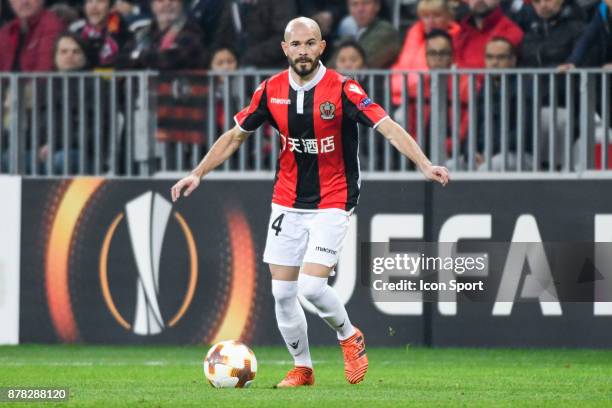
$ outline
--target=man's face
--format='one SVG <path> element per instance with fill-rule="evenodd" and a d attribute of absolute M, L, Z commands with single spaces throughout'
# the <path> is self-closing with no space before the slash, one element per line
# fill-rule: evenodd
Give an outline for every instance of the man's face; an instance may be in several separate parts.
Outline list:
<path fill-rule="evenodd" d="M 35 16 L 43 10 L 43 0 L 9 0 L 12 9 L 16 16 L 21 19 L 26 19 Z"/>
<path fill-rule="evenodd" d="M 472 14 L 478 17 L 483 17 L 487 15 L 500 4 L 500 0 L 468 0 L 469 7 Z"/>
<path fill-rule="evenodd" d="M 86 0 L 85 5 L 85 14 L 89 23 L 95 26 L 103 25 L 105 21 L 110 12 L 110 0 Z"/>
<path fill-rule="evenodd" d="M 181 16 L 183 11 L 182 4 L 182 0 L 152 0 L 152 9 L 156 19 L 157 23 L 162 30 L 175 23 Z"/>
<path fill-rule="evenodd" d="M 309 27 L 305 25 L 297 25 L 291 32 L 286 35 L 286 38 L 281 45 L 290 65 L 297 74 L 302 77 L 307 76 L 315 70 L 318 66 L 320 57 L 325 48 L 325 41 L 318 39 L 316 33 Z"/>
<path fill-rule="evenodd" d="M 428 40 L 426 44 L 426 59 L 427 65 L 430 70 L 441 69 L 447 69 L 451 68 L 453 61 L 453 55 L 450 42 L 445 37 L 435 37 Z"/>
<path fill-rule="evenodd" d="M 349 46 L 341 48 L 336 57 L 336 67 L 339 71 L 343 71 L 348 72 L 360 70 L 364 68 L 365 63 L 361 55 L 355 48 Z"/>
<path fill-rule="evenodd" d="M 423 23 L 425 32 L 428 33 L 433 29 L 437 29 L 446 30 L 451 20 L 449 14 L 443 10 L 427 10 L 419 13 L 419 18 Z"/>
<path fill-rule="evenodd" d="M 82 49 L 73 39 L 65 37 L 59 41 L 55 57 L 55 64 L 58 71 L 72 71 L 82 69 L 85 65 L 86 59 Z"/>
<path fill-rule="evenodd" d="M 532 4 L 537 15 L 542 19 L 546 20 L 558 14 L 561 9 L 563 4 L 563 0 L 533 0 Z"/>
<path fill-rule="evenodd" d="M 516 67 L 516 57 L 512 53 L 511 46 L 504 41 L 492 41 L 487 44 L 485 52 L 485 67 L 489 69 L 506 69 Z"/>
<path fill-rule="evenodd" d="M 214 54 L 212 59 L 210 68 L 214 71 L 222 72 L 233 71 L 237 70 L 237 62 L 236 58 L 233 53 L 226 49 L 221 49 Z"/>
<path fill-rule="evenodd" d="M 348 0 L 348 4 L 349 14 L 353 17 L 357 24 L 359 28 L 363 28 L 368 26 L 374 21 L 377 16 L 380 9 L 380 5 L 379 1 L 375 0 Z"/>

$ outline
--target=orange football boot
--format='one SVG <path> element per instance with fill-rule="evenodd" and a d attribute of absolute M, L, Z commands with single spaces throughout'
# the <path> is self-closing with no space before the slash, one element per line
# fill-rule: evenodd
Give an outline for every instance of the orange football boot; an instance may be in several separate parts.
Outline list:
<path fill-rule="evenodd" d="M 288 372 L 285 378 L 278 384 L 273 388 L 286 388 L 304 386 L 309 386 L 314 385 L 314 374 L 313 369 L 308 367 L 296 366 Z"/>
<path fill-rule="evenodd" d="M 355 327 L 356 332 L 352 336 L 347 339 L 340 341 L 340 345 L 343 351 L 345 368 L 345 376 L 348 382 L 352 384 L 356 384 L 362 381 L 364 378 L 368 368 L 368 360 L 365 348 L 365 342 L 363 334 L 359 329 Z"/>

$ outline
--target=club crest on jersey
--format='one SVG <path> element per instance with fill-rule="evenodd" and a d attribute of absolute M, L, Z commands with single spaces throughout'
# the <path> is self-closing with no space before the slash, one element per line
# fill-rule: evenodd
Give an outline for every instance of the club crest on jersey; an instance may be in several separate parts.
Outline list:
<path fill-rule="evenodd" d="M 330 120 L 334 118 L 335 116 L 335 110 L 336 108 L 334 104 L 328 101 L 326 101 L 320 105 L 320 110 L 321 118 L 325 120 Z"/>

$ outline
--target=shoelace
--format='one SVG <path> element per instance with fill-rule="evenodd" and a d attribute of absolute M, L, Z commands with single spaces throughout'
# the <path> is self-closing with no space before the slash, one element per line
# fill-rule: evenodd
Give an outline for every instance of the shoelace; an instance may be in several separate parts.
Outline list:
<path fill-rule="evenodd" d="M 347 344 L 346 344 L 342 347 L 343 353 L 346 359 L 351 360 L 357 359 L 359 356 L 359 354 L 363 348 L 362 342 L 353 341 Z"/>
<path fill-rule="evenodd" d="M 290 381 L 293 380 L 298 380 L 301 382 L 305 381 L 306 378 L 309 373 L 307 369 L 299 367 L 295 367 L 289 371 L 285 379 Z"/>

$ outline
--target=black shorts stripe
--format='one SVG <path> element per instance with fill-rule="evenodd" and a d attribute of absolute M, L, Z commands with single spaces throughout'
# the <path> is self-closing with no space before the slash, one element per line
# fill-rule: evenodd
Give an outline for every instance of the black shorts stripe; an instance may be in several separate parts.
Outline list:
<path fill-rule="evenodd" d="M 319 176 L 318 155 L 304 152 L 304 144 L 302 140 L 315 138 L 313 114 L 314 98 L 314 88 L 304 93 L 303 110 L 303 114 L 297 114 L 297 92 L 291 88 L 289 93 L 290 103 L 288 111 L 288 116 L 289 138 L 298 139 L 302 139 L 295 145 L 303 152 L 293 151 L 297 167 L 297 171 L 296 200 L 294 204 L 294 208 L 307 209 L 316 209 L 321 201 Z M 289 150 L 291 145 L 288 139 L 286 148 Z"/>

